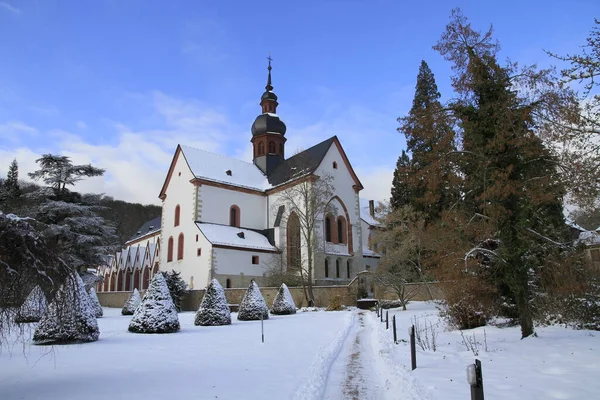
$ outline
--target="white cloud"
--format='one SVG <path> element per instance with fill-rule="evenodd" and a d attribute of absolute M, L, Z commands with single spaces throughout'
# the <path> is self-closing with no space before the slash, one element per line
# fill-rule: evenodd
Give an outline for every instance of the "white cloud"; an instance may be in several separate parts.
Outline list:
<path fill-rule="evenodd" d="M 3 124 L 0 124 L 0 138 L 7 141 L 15 143 L 19 142 L 23 135 L 31 136 L 35 136 L 39 133 L 37 129 L 31 126 L 19 121 L 9 121 Z"/>
<path fill-rule="evenodd" d="M 2 1 L 0 1 L 0 8 L 6 9 L 7 10 L 15 14 L 20 14 L 21 12 L 21 10 L 20 9 L 16 7 L 11 5 L 10 3 Z"/>
<path fill-rule="evenodd" d="M 80 129 L 85 130 L 88 128 L 87 124 L 83 121 L 77 121 L 76 123 L 76 127 Z"/>

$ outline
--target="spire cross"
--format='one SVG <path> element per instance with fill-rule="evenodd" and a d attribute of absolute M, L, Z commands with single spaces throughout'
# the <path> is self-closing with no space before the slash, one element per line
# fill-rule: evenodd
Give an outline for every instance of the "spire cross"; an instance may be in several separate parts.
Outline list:
<path fill-rule="evenodd" d="M 273 61 L 273 60 L 270 55 L 270 52 L 267 58 L 268 62 L 268 69 L 271 69 L 271 61 Z"/>

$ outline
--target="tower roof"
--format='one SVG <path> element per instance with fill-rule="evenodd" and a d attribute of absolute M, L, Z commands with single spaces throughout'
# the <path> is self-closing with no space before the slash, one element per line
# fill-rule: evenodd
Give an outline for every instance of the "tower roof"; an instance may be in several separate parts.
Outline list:
<path fill-rule="evenodd" d="M 261 97 L 262 114 L 258 116 L 251 127 L 251 131 L 253 136 L 265 134 L 277 134 L 284 135 L 286 131 L 286 124 L 280 119 L 276 113 L 277 101 L 278 97 L 273 91 L 271 72 L 272 68 L 271 63 L 272 59 L 269 55 L 268 60 L 268 74 L 267 83 L 265 87 L 265 91 Z"/>

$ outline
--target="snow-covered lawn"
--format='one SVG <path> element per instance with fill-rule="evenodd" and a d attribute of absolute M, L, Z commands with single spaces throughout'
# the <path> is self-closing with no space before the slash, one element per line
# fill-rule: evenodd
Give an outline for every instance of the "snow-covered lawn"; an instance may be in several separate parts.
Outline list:
<path fill-rule="evenodd" d="M 147 335 L 129 333 L 126 328 L 131 317 L 123 317 L 117 309 L 104 308 L 105 316 L 98 320 L 101 333 L 99 341 L 81 345 L 46 347 L 26 346 L 24 351 L 19 347 L 0 353 L 0 399 L 78 399 L 243 399 L 425 399 L 454 400 L 471 398 L 464 368 L 478 358 L 482 363 L 485 398 L 492 399 L 600 399 L 600 333 L 555 327 L 537 328 L 538 337 L 520 340 L 519 327 L 504 328 L 488 327 L 484 327 L 462 333 L 478 343 L 478 357 L 465 347 L 460 332 L 446 330 L 432 303 L 410 303 L 408 311 L 390 310 L 390 318 L 396 314 L 400 344 L 393 344 L 391 331 L 371 311 L 303 312 L 288 316 L 272 316 L 265 323 L 265 344 L 261 343 L 260 321 L 240 322 L 233 313 L 231 326 L 197 327 L 193 325 L 194 313 L 179 313 L 182 330 L 175 334 Z M 417 369 L 411 372 L 407 330 L 416 315 L 422 328 L 433 326 L 437 334 L 436 351 L 417 348 Z"/>
<path fill-rule="evenodd" d="M 272 316 L 264 322 L 266 343 L 261 343 L 261 321 L 240 322 L 232 313 L 232 326 L 197 327 L 193 324 L 194 312 L 180 313 L 181 331 L 173 334 L 134 334 L 127 331 L 131 316 L 120 316 L 120 309 L 104 308 L 104 318 L 99 318 L 100 338 L 97 342 L 76 345 L 48 347 L 26 346 L 25 351 L 15 346 L 9 355 L 5 348 L 0 357 L 0 400 L 24 399 L 97 400 L 116 399 L 287 399 L 322 392 L 331 359 L 338 351 L 354 316 L 351 311 L 333 312 L 302 312 L 289 316 Z"/>

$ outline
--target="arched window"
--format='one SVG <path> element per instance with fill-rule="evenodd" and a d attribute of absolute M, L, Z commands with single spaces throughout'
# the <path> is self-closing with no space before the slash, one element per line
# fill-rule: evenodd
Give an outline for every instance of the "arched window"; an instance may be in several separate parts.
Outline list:
<path fill-rule="evenodd" d="M 344 217 L 340 216 L 337 220 L 337 235 L 338 243 L 346 243 L 346 222 Z"/>
<path fill-rule="evenodd" d="M 240 225 L 240 210 L 238 206 L 233 204 L 230 208 L 230 220 L 229 225 L 232 226 L 239 227 Z"/>
<path fill-rule="evenodd" d="M 258 144 L 258 155 L 264 155 L 265 150 L 264 146 L 264 142 L 262 141 L 261 140 Z"/>
<path fill-rule="evenodd" d="M 178 239 L 178 245 L 177 256 L 177 260 L 181 260 L 183 259 L 184 251 L 184 237 L 183 233 L 180 233 Z"/>
<path fill-rule="evenodd" d="M 226 288 L 231 288 L 231 279 L 227 278 L 226 281 Z"/>
<path fill-rule="evenodd" d="M 280 143 L 279 146 L 279 153 L 282 157 L 284 154 L 284 148 L 283 143 Z"/>
<path fill-rule="evenodd" d="M 174 226 L 179 226 L 180 222 L 180 207 L 178 204 L 175 208 L 174 221 Z"/>
<path fill-rule="evenodd" d="M 286 231 L 287 257 L 287 265 L 288 271 L 299 271 L 301 264 L 301 234 L 299 218 L 295 212 L 291 212 L 288 218 Z"/>
<path fill-rule="evenodd" d="M 326 216 L 325 221 L 325 238 L 326 242 L 330 242 L 332 241 L 331 228 L 331 218 L 328 216 Z"/>
<path fill-rule="evenodd" d="M 333 169 L 337 169 L 338 167 L 338 165 L 336 161 L 333 161 Z"/>
<path fill-rule="evenodd" d="M 340 278 L 340 262 L 338 258 L 336 261 L 336 278 Z"/>
<path fill-rule="evenodd" d="M 350 260 L 347 260 L 347 278 L 350 279 L 351 271 Z"/>
<path fill-rule="evenodd" d="M 169 262 L 173 261 L 173 237 L 169 237 L 168 241 L 167 254 L 167 262 Z"/>
<path fill-rule="evenodd" d="M 329 276 L 328 259 L 325 259 L 324 270 L 325 274 L 325 278 L 328 278 Z"/>
<path fill-rule="evenodd" d="M 269 141 L 268 146 L 268 153 L 275 153 L 276 149 L 275 151 L 275 145 L 274 141 Z"/>

